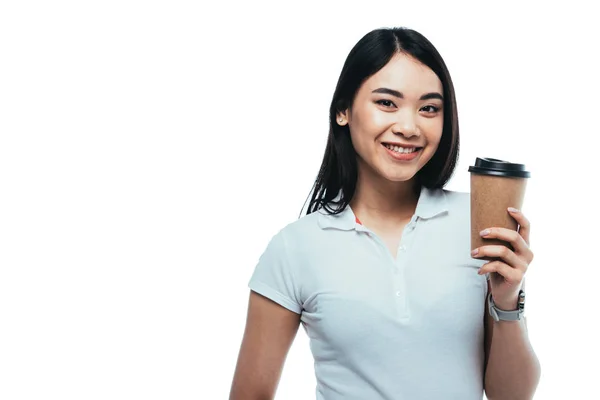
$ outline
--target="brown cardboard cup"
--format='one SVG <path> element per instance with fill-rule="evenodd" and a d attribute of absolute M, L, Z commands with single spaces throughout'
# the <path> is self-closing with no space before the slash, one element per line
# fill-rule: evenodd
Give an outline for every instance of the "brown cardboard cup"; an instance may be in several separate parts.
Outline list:
<path fill-rule="evenodd" d="M 517 223 L 507 211 L 508 207 L 522 209 L 527 184 L 527 180 L 530 176 L 524 165 L 511 163 L 505 161 L 489 158 L 476 158 L 475 165 L 468 168 L 471 175 L 471 191 L 470 195 L 471 201 L 471 250 L 488 245 L 502 245 L 513 249 L 509 243 L 498 239 L 483 239 L 479 233 L 486 228 L 495 227 L 501 227 L 517 231 Z M 478 259 L 491 261 L 497 259 L 488 257 L 475 257 Z"/>

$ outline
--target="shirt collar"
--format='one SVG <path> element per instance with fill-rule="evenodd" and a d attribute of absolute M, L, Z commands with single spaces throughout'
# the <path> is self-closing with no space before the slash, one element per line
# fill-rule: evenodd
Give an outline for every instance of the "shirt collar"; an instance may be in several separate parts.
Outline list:
<path fill-rule="evenodd" d="M 415 216 L 422 219 L 430 219 L 448 211 L 448 202 L 446 192 L 442 189 L 430 189 L 422 186 L 419 198 L 415 212 Z M 316 211 L 318 214 L 318 224 L 323 229 L 331 228 L 349 231 L 347 230 L 363 229 L 357 221 L 356 216 L 349 205 L 340 213 L 335 215 L 329 214 L 322 208 Z M 339 195 L 335 199 L 339 199 Z"/>

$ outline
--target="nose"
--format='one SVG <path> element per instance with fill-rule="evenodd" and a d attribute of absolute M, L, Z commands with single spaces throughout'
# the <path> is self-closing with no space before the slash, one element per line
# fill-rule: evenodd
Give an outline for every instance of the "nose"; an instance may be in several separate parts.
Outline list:
<path fill-rule="evenodd" d="M 420 131 L 418 125 L 417 125 L 415 116 L 410 112 L 406 112 L 401 114 L 399 113 L 397 117 L 396 122 L 392 128 L 393 134 L 400 134 L 408 138 L 414 136 L 420 136 Z"/>

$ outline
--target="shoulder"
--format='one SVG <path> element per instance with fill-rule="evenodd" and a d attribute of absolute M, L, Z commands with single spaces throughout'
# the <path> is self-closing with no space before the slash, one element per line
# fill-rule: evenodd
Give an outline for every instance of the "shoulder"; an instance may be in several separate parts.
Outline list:
<path fill-rule="evenodd" d="M 318 223 L 319 215 L 315 213 L 301 217 L 297 220 L 290 222 L 275 230 L 271 234 L 265 249 L 260 257 L 259 269 L 270 269 L 274 266 L 282 270 L 289 271 L 290 266 L 295 265 L 298 253 L 298 249 L 306 249 L 309 241 L 314 240 L 317 234 L 320 229 Z"/>
<path fill-rule="evenodd" d="M 425 200 L 429 203 L 426 210 L 434 210 L 435 212 L 426 211 L 421 214 L 428 216 L 435 215 L 426 222 L 432 226 L 446 232 L 454 232 L 455 239 L 466 240 L 470 240 L 470 221 L 471 217 L 470 194 L 471 193 L 445 189 L 445 188 L 431 189 L 428 195 L 429 199 Z M 434 216 L 439 214 L 439 218 Z"/>
<path fill-rule="evenodd" d="M 284 237 L 286 241 L 290 241 L 295 243 L 304 238 L 316 235 L 320 231 L 323 218 L 327 218 L 322 211 L 318 211 L 305 215 L 294 221 L 288 223 L 281 228 L 277 235 Z"/>
<path fill-rule="evenodd" d="M 450 190 L 443 188 L 445 189 L 436 189 L 443 192 L 446 198 L 451 205 L 459 206 L 463 206 L 470 202 L 470 193 L 467 192 Z"/>
<path fill-rule="evenodd" d="M 304 260 L 308 257 L 319 257 L 329 252 L 332 246 L 342 245 L 344 238 L 348 238 L 348 235 L 344 235 L 345 231 L 350 231 L 354 229 L 355 223 L 354 217 L 350 210 L 334 215 L 328 213 L 321 209 L 308 215 L 304 215 L 298 219 L 283 226 L 276 235 L 284 248 L 287 255 L 290 259 Z"/>
<path fill-rule="evenodd" d="M 457 191 L 445 189 L 436 189 L 443 193 L 447 203 L 450 213 L 459 216 L 463 217 L 470 214 L 470 203 L 471 201 L 469 192 Z"/>
<path fill-rule="evenodd" d="M 443 215 L 450 216 L 450 220 L 454 216 L 461 218 L 469 214 L 470 206 L 470 193 L 450 190 L 443 188 L 427 188 L 423 187 L 419 199 L 415 213 L 421 218 L 437 220 L 434 216 Z M 441 220 L 447 221 L 448 217 Z"/>

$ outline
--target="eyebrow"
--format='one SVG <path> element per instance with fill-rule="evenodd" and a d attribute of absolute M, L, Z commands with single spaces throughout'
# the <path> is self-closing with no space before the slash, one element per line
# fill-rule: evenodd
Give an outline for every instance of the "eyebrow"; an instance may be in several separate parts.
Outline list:
<path fill-rule="evenodd" d="M 393 89 L 385 88 L 382 88 L 384 87 L 373 90 L 372 93 L 378 93 L 387 94 L 403 99 L 404 97 L 403 93 L 400 92 Z M 425 94 L 421 96 L 419 100 L 439 99 L 443 101 L 443 97 L 440 93 L 436 92 L 431 92 Z"/>

